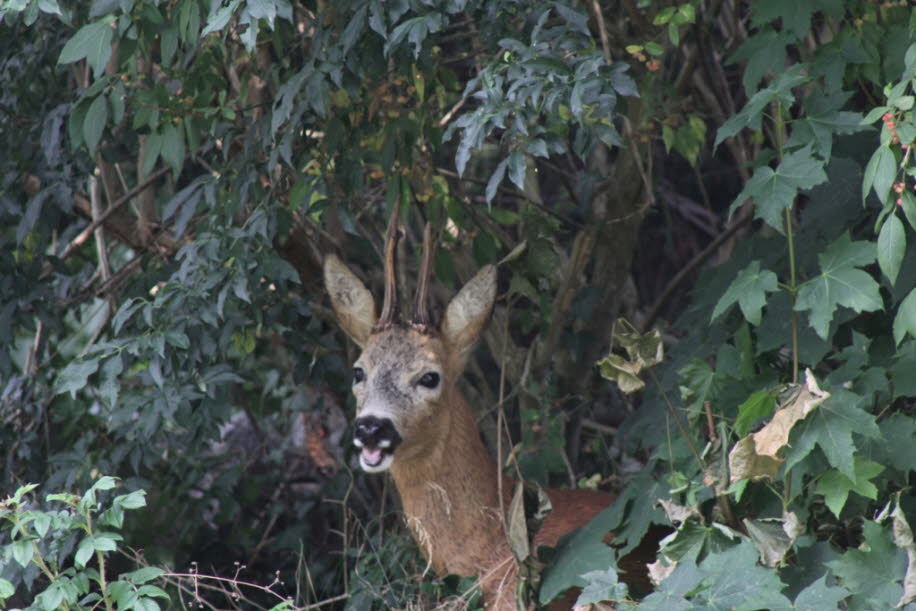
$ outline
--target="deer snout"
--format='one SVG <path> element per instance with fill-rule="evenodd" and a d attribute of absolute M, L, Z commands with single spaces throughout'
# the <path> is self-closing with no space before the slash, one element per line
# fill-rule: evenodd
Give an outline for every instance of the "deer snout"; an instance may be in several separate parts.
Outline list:
<path fill-rule="evenodd" d="M 392 460 L 392 454 L 402 440 L 393 423 L 389 418 L 367 415 L 356 419 L 354 426 L 354 444 L 361 449 L 360 458 L 360 463 L 363 469 L 370 472 L 382 471 L 388 468 Z"/>

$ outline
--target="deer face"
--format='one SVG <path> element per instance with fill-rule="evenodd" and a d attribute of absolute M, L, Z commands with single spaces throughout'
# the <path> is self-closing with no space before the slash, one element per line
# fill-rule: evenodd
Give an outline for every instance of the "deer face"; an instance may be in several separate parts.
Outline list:
<path fill-rule="evenodd" d="M 368 472 L 386 471 L 398 458 L 418 456 L 429 444 L 428 431 L 441 429 L 448 420 L 446 397 L 450 388 L 463 370 L 468 354 L 487 322 L 495 299 L 496 273 L 494 266 L 487 266 L 478 272 L 449 303 L 439 329 L 429 326 L 425 303 L 431 245 L 428 236 L 414 320 L 410 323 L 398 322 L 394 282 L 392 231 L 390 224 L 386 260 L 386 287 L 385 306 L 380 317 L 376 318 L 374 298 L 361 281 L 334 255 L 329 255 L 324 262 L 325 283 L 340 326 L 364 350 L 353 367 L 353 391 L 357 401 L 357 417 L 354 423 L 354 444 L 360 448 L 360 466 Z"/>
<path fill-rule="evenodd" d="M 396 326 L 371 336 L 361 355 L 354 364 L 352 389 L 357 401 L 357 417 L 354 423 L 354 444 L 361 449 L 360 466 L 368 472 L 384 471 L 391 466 L 395 456 L 409 455 L 421 450 L 428 436 L 430 422 L 436 419 L 441 406 L 445 385 L 451 383 L 452 376 L 449 370 L 443 343 L 438 337 L 407 327 Z"/>

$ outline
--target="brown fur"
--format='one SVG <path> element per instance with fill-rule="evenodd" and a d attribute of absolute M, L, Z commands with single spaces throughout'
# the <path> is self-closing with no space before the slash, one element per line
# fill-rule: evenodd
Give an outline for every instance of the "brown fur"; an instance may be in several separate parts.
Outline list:
<path fill-rule="evenodd" d="M 503 516 L 513 492 L 515 482 L 503 476 L 481 440 L 473 412 L 456 387 L 468 354 L 486 323 L 495 298 L 495 268 L 482 269 L 449 304 L 440 330 L 396 324 L 383 330 L 367 331 L 375 321 L 374 303 L 362 283 L 333 256 L 325 265 L 325 278 L 340 325 L 364 350 L 356 364 L 366 372 L 365 380 L 354 385 L 358 416 L 370 403 L 376 411 L 383 405 L 385 416 L 392 420 L 404 441 L 395 451 L 390 471 L 402 502 L 406 522 L 430 567 L 440 575 L 478 576 L 488 608 L 507 611 L 516 609 L 517 566 L 504 531 Z M 582 525 L 613 502 L 611 495 L 583 490 L 547 490 L 553 509 L 535 536 L 535 545 L 554 545 L 561 536 Z M 419 389 L 414 381 L 431 369 L 441 373 L 441 385 L 434 391 Z M 498 491 L 502 476 L 502 508 Z"/>

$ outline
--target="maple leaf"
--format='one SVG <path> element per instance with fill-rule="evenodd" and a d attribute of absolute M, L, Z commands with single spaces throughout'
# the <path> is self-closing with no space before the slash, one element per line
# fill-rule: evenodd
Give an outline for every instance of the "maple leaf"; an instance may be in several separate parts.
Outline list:
<path fill-rule="evenodd" d="M 823 574 L 820 578 L 802 590 L 795 599 L 793 606 L 794 609 L 804 610 L 819 609 L 828 609 L 840 608 L 839 602 L 851 594 L 845 588 L 837 586 L 828 586 L 826 583 L 827 576 Z"/>
<path fill-rule="evenodd" d="M 850 492 L 854 492 L 866 498 L 876 500 L 878 491 L 877 487 L 870 481 L 884 470 L 884 466 L 874 462 L 854 457 L 854 479 L 836 470 L 832 470 L 823 474 L 818 481 L 815 492 L 824 496 L 827 505 L 837 518 L 845 505 Z"/>
<path fill-rule="evenodd" d="M 760 325 L 762 308 L 766 303 L 766 294 L 778 290 L 778 277 L 770 270 L 760 270 L 760 260 L 753 261 L 739 273 L 717 303 L 712 314 L 712 320 L 716 319 L 737 302 L 745 318 L 752 324 L 756 326 Z"/>
<path fill-rule="evenodd" d="M 862 398 L 855 394 L 841 388 L 832 389 L 831 397 L 799 425 L 800 434 L 793 440 L 786 457 L 785 469 L 789 470 L 814 449 L 815 445 L 821 448 L 831 466 L 852 479 L 856 478 L 853 457 L 856 453 L 856 445 L 853 441 L 853 433 L 873 439 L 881 439 L 881 434 L 873 415 L 861 408 Z"/>
<path fill-rule="evenodd" d="M 812 144 L 786 155 L 775 170 L 767 166 L 758 167 L 730 208 L 730 215 L 749 198 L 754 198 L 756 216 L 781 233 L 784 233 L 784 211 L 792 206 L 799 190 L 809 189 L 827 180 L 827 175 L 824 169 L 824 161 L 813 156 L 812 151 Z"/>
<path fill-rule="evenodd" d="M 899 582 L 903 578 L 907 564 L 905 553 L 893 545 L 890 534 L 874 521 L 865 521 L 863 525 L 864 544 L 858 549 L 850 549 L 839 559 L 826 562 L 826 564 L 841 581 L 841 585 L 853 592 L 853 599 L 848 606 L 849 609 L 858 609 L 893 608 L 905 592 Z"/>
<path fill-rule="evenodd" d="M 852 241 L 848 233 L 844 233 L 827 247 L 818 257 L 821 270 L 821 274 L 804 283 L 799 289 L 795 309 L 799 311 L 810 310 L 810 323 L 821 338 L 827 339 L 829 327 L 838 304 L 847 307 L 857 312 L 879 310 L 884 306 L 879 293 L 879 285 L 870 275 L 858 267 L 875 262 L 876 255 L 874 243 L 863 241 Z"/>

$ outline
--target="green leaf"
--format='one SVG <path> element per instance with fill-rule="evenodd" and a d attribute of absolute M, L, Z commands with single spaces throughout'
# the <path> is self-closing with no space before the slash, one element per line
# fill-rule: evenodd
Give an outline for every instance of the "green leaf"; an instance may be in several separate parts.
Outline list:
<path fill-rule="evenodd" d="M 31 540 L 22 539 L 14 541 L 10 546 L 13 558 L 18 564 L 24 568 L 28 566 L 33 557 L 34 551 L 34 545 Z"/>
<path fill-rule="evenodd" d="M 508 166 L 509 158 L 504 158 L 497 166 L 487 183 L 485 192 L 486 202 L 491 202 L 495 196 L 498 188 L 505 175 Z"/>
<path fill-rule="evenodd" d="M 746 319 L 755 326 L 760 324 L 762 308 L 766 303 L 766 294 L 777 290 L 778 286 L 777 276 L 769 270 L 760 271 L 760 261 L 755 260 L 740 272 L 716 304 L 710 319 L 715 320 L 737 302 Z"/>
<path fill-rule="evenodd" d="M 776 403 L 776 393 L 772 391 L 756 391 L 747 400 L 738 407 L 738 416 L 735 421 L 734 428 L 737 436 L 742 437 L 746 435 L 750 427 L 757 421 L 764 418 L 769 418 L 773 413 Z"/>
<path fill-rule="evenodd" d="M 782 160 L 775 171 L 767 166 L 759 167 L 730 207 L 730 215 L 749 198 L 754 197 L 756 219 L 760 218 L 780 233 L 784 232 L 784 211 L 792 206 L 799 189 L 809 189 L 827 180 L 827 176 L 824 170 L 824 162 L 814 157 L 812 153 L 812 144 L 804 148 L 787 155 Z"/>
<path fill-rule="evenodd" d="M 146 502 L 145 498 L 146 492 L 143 490 L 137 490 L 125 495 L 116 497 L 113 502 L 118 504 L 125 509 L 137 509 L 146 506 Z"/>
<path fill-rule="evenodd" d="M 820 609 L 838 609 L 842 607 L 838 603 L 850 595 L 849 591 L 842 587 L 838 586 L 828 586 L 826 583 L 827 575 L 825 574 L 802 590 L 798 595 L 794 601 L 793 608 L 804 611 Z"/>
<path fill-rule="evenodd" d="M 874 152 L 867 165 L 864 173 L 862 187 L 862 197 L 864 202 L 873 186 L 880 201 L 885 204 L 891 188 L 896 178 L 897 170 L 897 160 L 889 146 L 885 145 L 880 147 Z"/>
<path fill-rule="evenodd" d="M 44 513 L 36 513 L 33 521 L 33 525 L 37 534 L 41 537 L 44 537 L 47 533 L 51 524 L 51 515 Z"/>
<path fill-rule="evenodd" d="M 760 26 L 776 20 L 781 20 L 783 28 L 793 33 L 797 40 L 803 39 L 808 35 L 811 24 L 811 17 L 818 8 L 816 2 L 798 2 L 794 0 L 768 0 L 764 2 L 756 2 L 751 5 L 751 23 L 755 26 Z"/>
<path fill-rule="evenodd" d="M 824 496 L 826 504 L 838 519 L 850 492 L 854 492 L 869 499 L 876 500 L 878 489 L 869 480 L 877 476 L 884 470 L 884 466 L 874 462 L 861 459 L 854 457 L 854 477 L 851 478 L 837 470 L 828 471 L 821 476 L 816 485 L 815 492 Z"/>
<path fill-rule="evenodd" d="M 905 553 L 893 545 L 890 534 L 874 521 L 865 521 L 863 525 L 863 543 L 861 547 L 848 549 L 841 559 L 829 561 L 825 563 L 840 580 L 840 585 L 848 589 L 853 595 L 853 601 L 847 606 L 851 609 L 893 609 L 904 591 L 899 582 L 903 578 L 907 564 Z"/>
<path fill-rule="evenodd" d="M 853 242 L 848 234 L 844 233 L 832 243 L 818 257 L 822 273 L 801 286 L 795 308 L 798 311 L 810 310 L 811 324 L 820 337 L 826 339 L 830 324 L 837 306 L 845 306 L 857 312 L 881 310 L 883 306 L 878 284 L 869 274 L 856 267 L 873 263 L 876 257 L 874 244 L 863 241 Z"/>
<path fill-rule="evenodd" d="M 10 598 L 15 592 L 15 588 L 11 582 L 5 579 L 0 578 L 0 599 Z"/>
<path fill-rule="evenodd" d="M 830 398 L 808 416 L 800 425 L 800 433 L 797 437 L 793 436 L 792 442 L 786 455 L 785 470 L 789 470 L 817 446 L 821 448 L 831 466 L 852 479 L 855 475 L 853 458 L 856 453 L 856 445 L 853 440 L 853 434 L 872 439 L 881 439 L 881 434 L 874 416 L 862 408 L 864 399 L 849 391 L 839 388 L 832 389 Z"/>
<path fill-rule="evenodd" d="M 78 568 L 84 568 L 91 558 L 95 551 L 92 537 L 86 537 L 81 540 L 74 558 L 75 564 Z"/>
<path fill-rule="evenodd" d="M 916 337 L 916 289 L 913 289 L 901 302 L 894 320 L 893 327 L 893 333 L 896 344 L 900 343 L 908 333 L 911 337 Z"/>
<path fill-rule="evenodd" d="M 98 358 L 85 361 L 71 361 L 60 373 L 54 383 L 55 394 L 60 394 L 66 392 L 70 392 L 71 396 L 75 398 L 76 392 L 86 386 L 88 377 L 97 371 L 99 365 Z"/>
<path fill-rule="evenodd" d="M 228 5 L 220 7 L 212 11 L 208 17 L 206 26 L 201 33 L 201 37 L 205 36 L 209 33 L 222 30 L 227 24 L 238 6 L 242 0 L 232 0 Z"/>
<path fill-rule="evenodd" d="M 700 570 L 705 576 L 703 582 L 706 587 L 699 590 L 693 600 L 700 608 L 715 609 L 779 609 L 789 607 L 791 603 L 780 592 L 785 587 L 775 570 L 762 567 L 758 563 L 758 554 L 754 545 L 747 541 L 742 541 L 739 545 L 719 553 L 710 554 L 700 565 Z"/>
<path fill-rule="evenodd" d="M 185 142 L 183 132 L 181 128 L 171 123 L 167 123 L 163 128 L 162 132 L 161 157 L 172 169 L 175 176 L 179 175 L 184 164 L 185 150 Z"/>
<path fill-rule="evenodd" d="M 158 567 L 144 567 L 135 571 L 121 575 L 121 579 L 126 579 L 132 583 L 137 584 L 142 584 L 157 578 L 165 573 L 166 571 Z"/>
<path fill-rule="evenodd" d="M 877 256 L 879 265 L 883 273 L 890 281 L 891 285 L 895 284 L 903 260 L 906 248 L 906 236 L 903 224 L 895 214 L 891 214 L 884 223 L 879 234 L 877 244 Z"/>
<path fill-rule="evenodd" d="M 605 570 L 592 571 L 581 575 L 587 584 L 582 590 L 575 604 L 575 608 L 603 601 L 619 601 L 627 599 L 627 585 L 619 582 L 617 571 L 611 567 Z"/>
<path fill-rule="evenodd" d="M 100 93 L 90 105 L 85 116 L 82 128 L 83 139 L 87 146 L 91 155 L 94 155 L 97 147 L 105 128 L 108 118 L 108 106 L 106 96 Z"/>
<path fill-rule="evenodd" d="M 92 68 L 95 78 L 99 77 L 103 72 L 111 56 L 113 31 L 111 24 L 114 18 L 113 16 L 108 16 L 100 20 L 82 27 L 70 38 L 64 46 L 58 59 L 58 64 L 63 64 L 75 62 L 85 58 Z"/>

